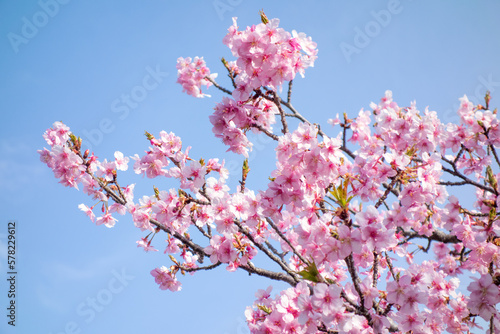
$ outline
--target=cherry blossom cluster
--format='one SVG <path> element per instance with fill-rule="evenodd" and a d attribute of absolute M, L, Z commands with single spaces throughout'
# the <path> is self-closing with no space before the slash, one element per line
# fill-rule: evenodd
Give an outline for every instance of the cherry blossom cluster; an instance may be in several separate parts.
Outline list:
<path fill-rule="evenodd" d="M 221 138 L 224 144 L 229 145 L 229 151 L 248 157 L 248 152 L 252 146 L 246 135 L 247 131 L 251 130 L 255 132 L 264 131 L 272 132 L 272 124 L 275 123 L 275 116 L 278 112 L 274 103 L 264 99 L 260 99 L 244 103 L 238 102 L 231 98 L 223 97 L 222 102 L 217 104 L 215 108 L 215 112 L 209 118 L 213 126 L 213 131 L 216 137 Z"/>
<path fill-rule="evenodd" d="M 212 84 L 209 79 L 213 80 L 217 77 L 217 73 L 211 74 L 203 58 L 195 57 L 193 60 L 189 57 L 185 58 L 179 57 L 177 61 L 177 72 L 178 76 L 177 83 L 181 84 L 183 88 L 183 92 L 198 98 L 206 97 L 210 97 L 210 95 L 202 93 L 201 86 L 205 85 L 208 89 Z"/>
<path fill-rule="evenodd" d="M 315 43 L 303 33 L 290 33 L 279 27 L 279 19 L 268 20 L 263 14 L 261 23 L 247 28 L 243 31 L 238 30 L 236 18 L 233 18 L 233 24 L 228 30 L 228 34 L 223 38 L 223 43 L 229 47 L 232 53 L 237 59 L 236 64 L 240 72 L 236 79 L 236 88 L 233 92 L 233 97 L 239 101 L 246 101 L 254 89 L 266 86 L 276 91 L 285 81 L 293 80 L 298 72 L 303 77 L 306 68 L 314 66 L 314 61 L 317 57 L 317 48 Z"/>
<path fill-rule="evenodd" d="M 55 122 L 52 127 L 45 132 L 44 137 L 51 149 L 47 149 L 39 150 L 40 158 L 48 167 L 52 169 L 56 178 L 60 179 L 60 183 L 68 187 L 73 187 L 77 189 L 79 184 L 83 184 L 83 191 L 97 202 L 90 207 L 84 204 L 80 204 L 79 208 L 86 213 L 89 218 L 98 225 L 104 225 L 107 227 L 113 227 L 117 219 L 112 216 L 112 213 L 117 212 L 122 215 L 126 213 L 125 207 L 119 203 L 108 204 L 109 197 L 103 189 L 103 185 L 114 182 L 117 174 L 117 170 L 127 171 L 129 158 L 124 156 L 121 152 L 117 151 L 114 155 L 115 159 L 109 162 L 105 160 L 101 163 L 95 155 L 89 155 L 88 151 L 81 153 L 81 139 L 74 136 L 70 131 L 69 127 L 60 122 Z M 132 199 L 134 184 L 120 189 L 125 199 Z M 94 208 L 102 202 L 102 215 L 98 217 L 94 214 Z"/>

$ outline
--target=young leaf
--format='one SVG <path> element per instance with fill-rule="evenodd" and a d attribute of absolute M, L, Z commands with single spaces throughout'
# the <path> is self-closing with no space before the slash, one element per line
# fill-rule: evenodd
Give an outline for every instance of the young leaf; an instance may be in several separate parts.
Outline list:
<path fill-rule="evenodd" d="M 314 282 L 320 282 L 319 276 L 319 272 L 314 262 L 311 262 L 305 269 L 299 272 L 299 275 L 301 275 L 301 277 L 307 280 Z"/>

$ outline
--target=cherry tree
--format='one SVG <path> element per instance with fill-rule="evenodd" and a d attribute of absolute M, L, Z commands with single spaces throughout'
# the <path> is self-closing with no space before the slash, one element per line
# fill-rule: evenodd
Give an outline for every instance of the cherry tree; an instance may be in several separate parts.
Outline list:
<path fill-rule="evenodd" d="M 500 267 L 499 172 L 500 123 L 496 111 L 489 110 L 490 95 L 486 95 L 484 105 L 474 105 L 465 96 L 460 99 L 459 124 L 443 124 L 435 111 L 419 111 L 415 103 L 400 108 L 389 91 L 368 110 L 361 110 L 355 118 L 339 115 L 329 120 L 328 132 L 308 120 L 291 104 L 292 84 L 297 74 L 303 77 L 306 69 L 313 66 L 318 52 L 316 43 L 303 33 L 288 32 L 279 27 L 279 19 L 270 20 L 261 11 L 261 23 L 240 31 L 235 18 L 223 41 L 235 57 L 234 62 L 222 59 L 231 89 L 220 86 L 202 58 L 178 58 L 178 82 L 186 93 L 198 98 L 208 97 L 205 90 L 212 86 L 226 94 L 216 105 L 209 119 L 215 136 L 243 159 L 238 188 L 230 190 L 225 162 L 215 158 L 191 156 L 179 137 L 172 133 L 145 134 L 149 145 L 145 154 L 128 157 L 117 151 L 111 160 L 99 160 L 94 152 L 82 151 L 82 140 L 63 123 L 57 121 L 43 135 L 50 147 L 39 151 L 41 158 L 64 186 L 83 189 L 93 200 L 78 206 L 95 224 L 112 228 L 117 222 L 117 215 L 129 214 L 143 235 L 136 243 L 148 253 L 163 247 L 169 258 L 165 266 L 153 269 L 150 273 L 161 290 L 177 291 L 181 289 L 180 275 L 223 267 L 230 272 L 239 270 L 290 284 L 288 289 L 274 293 L 271 287 L 256 292 L 256 301 L 244 312 L 251 333 L 466 333 L 479 326 L 490 333 L 500 331 L 500 315 L 496 307 L 500 301 Z M 275 142 L 276 166 L 265 189 L 250 190 L 246 181 L 251 170 L 248 155 L 252 148 L 249 132 L 267 136 Z M 178 179 L 178 189 L 154 189 L 140 198 L 134 191 L 134 184 L 124 186 L 119 183 L 119 172 L 126 172 L 132 159 L 134 173 L 150 178 Z M 462 203 L 454 194 L 465 190 L 475 194 L 474 203 Z M 267 258 L 268 267 L 255 265 L 257 257 Z M 288 123 L 293 118 L 300 121 L 296 128 L 291 128 Z M 325 132 L 339 133 L 330 137 Z"/>

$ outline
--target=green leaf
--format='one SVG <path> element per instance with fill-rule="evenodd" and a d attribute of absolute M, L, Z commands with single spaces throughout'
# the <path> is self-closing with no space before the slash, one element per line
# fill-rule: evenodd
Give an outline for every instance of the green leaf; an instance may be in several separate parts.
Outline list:
<path fill-rule="evenodd" d="M 325 278 L 325 281 L 329 284 L 331 285 L 336 283 L 335 282 L 333 279 L 329 278 Z"/>
<path fill-rule="evenodd" d="M 496 210 L 495 208 L 491 208 L 489 214 L 489 219 L 490 221 L 494 221 L 496 217 Z"/>
<path fill-rule="evenodd" d="M 306 268 L 298 273 L 301 277 L 307 280 L 314 282 L 320 282 L 319 275 L 320 275 L 318 270 L 314 262 L 311 262 Z"/>
<path fill-rule="evenodd" d="M 487 180 L 490 185 L 495 189 L 497 189 L 497 182 L 496 178 L 493 173 L 492 168 L 489 166 L 487 166 L 486 171 Z"/>
<path fill-rule="evenodd" d="M 260 11 L 261 19 L 262 23 L 267 24 L 269 21 L 263 10 Z"/>
<path fill-rule="evenodd" d="M 273 311 L 268 307 L 263 305 L 257 305 L 257 308 L 263 311 L 268 314 L 269 314 Z"/>

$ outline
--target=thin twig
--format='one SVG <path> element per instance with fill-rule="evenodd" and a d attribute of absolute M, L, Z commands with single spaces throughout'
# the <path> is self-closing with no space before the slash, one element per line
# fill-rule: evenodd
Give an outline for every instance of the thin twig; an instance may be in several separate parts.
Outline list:
<path fill-rule="evenodd" d="M 272 92 L 274 96 L 273 101 L 278 108 L 281 117 L 282 127 L 282 133 L 285 134 L 289 132 L 288 127 L 284 113 L 283 109 L 281 106 L 281 99 L 277 93 L 276 92 Z"/>
<path fill-rule="evenodd" d="M 354 285 L 355 289 L 358 294 L 360 298 L 360 307 L 362 312 L 365 313 L 366 309 L 364 305 L 364 295 L 361 290 L 360 283 L 361 281 L 357 273 L 356 269 L 354 265 L 354 260 L 351 252 L 351 254 L 347 257 L 346 256 L 345 261 L 347 265 L 349 273 L 350 273 L 352 281 Z"/>
<path fill-rule="evenodd" d="M 274 223 L 270 218 L 266 217 L 266 220 L 269 224 L 275 231 L 280 237 L 283 241 L 285 241 L 292 250 L 295 255 L 305 264 L 309 264 L 309 263 L 303 256 L 299 254 L 295 248 L 291 243 L 284 235 Z"/>
<path fill-rule="evenodd" d="M 387 198 L 389 194 L 393 189 L 394 184 L 395 185 L 399 178 L 398 175 L 399 175 L 399 171 L 398 174 L 395 176 L 393 178 L 391 182 L 386 188 L 386 190 L 383 195 L 377 202 L 375 205 L 375 208 L 379 209 L 378 208 Z"/>
<path fill-rule="evenodd" d="M 230 94 L 228 95 L 232 95 L 232 93 L 231 91 L 227 89 L 222 87 L 218 84 L 211 78 L 208 76 L 206 76 L 205 79 L 209 81 L 217 88 L 225 93 Z"/>
<path fill-rule="evenodd" d="M 276 141 L 280 140 L 279 139 L 279 137 L 266 129 L 262 126 L 254 123 L 254 124 L 251 125 L 251 127 L 257 128 L 257 129 L 265 134 L 272 139 Z"/>
<path fill-rule="evenodd" d="M 443 181 L 439 181 L 438 183 L 439 185 L 450 186 L 460 186 L 468 184 L 466 181 L 457 182 Z"/>
<path fill-rule="evenodd" d="M 375 288 L 377 287 L 378 279 L 378 267 L 379 263 L 378 258 L 379 260 L 379 256 L 378 252 L 374 251 L 373 252 L 374 257 L 373 264 L 373 282 L 372 286 Z"/>
<path fill-rule="evenodd" d="M 246 265 L 242 265 L 240 264 L 239 268 L 241 268 L 246 271 L 250 274 L 255 274 L 275 280 L 279 280 L 288 283 L 292 286 L 296 286 L 298 284 L 299 280 L 297 280 L 293 277 L 280 272 L 275 272 L 260 268 L 254 266 L 252 262 L 248 261 Z"/>
<path fill-rule="evenodd" d="M 291 103 L 291 97 L 293 82 L 293 80 L 290 80 L 289 83 L 288 88 L 287 99 L 287 103 Z"/>
<path fill-rule="evenodd" d="M 235 220 L 234 222 L 237 227 L 238 227 L 239 231 L 245 235 L 253 244 L 263 252 L 272 260 L 280 266 L 292 279 L 298 283 L 300 281 L 299 280 L 295 272 L 294 272 L 289 268 L 285 262 L 271 252 L 265 247 L 261 244 L 257 242 L 249 232 L 243 227 L 239 221 Z"/>
<path fill-rule="evenodd" d="M 210 265 L 202 267 L 196 267 L 192 268 L 188 267 L 180 266 L 180 269 L 186 272 L 195 272 L 201 270 L 210 270 L 215 268 L 221 265 L 222 264 L 221 262 L 217 262 L 217 263 Z"/>

